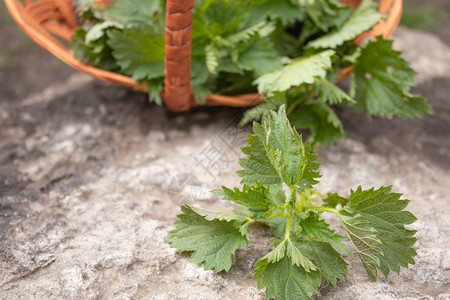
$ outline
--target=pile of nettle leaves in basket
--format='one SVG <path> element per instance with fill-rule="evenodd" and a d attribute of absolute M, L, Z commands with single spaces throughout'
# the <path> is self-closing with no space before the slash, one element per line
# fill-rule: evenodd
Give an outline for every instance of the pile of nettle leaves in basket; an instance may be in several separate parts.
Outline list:
<path fill-rule="evenodd" d="M 379 38 L 359 48 L 353 41 L 358 35 L 371 29 L 384 16 L 377 11 L 379 5 L 373 0 L 363 0 L 359 8 L 355 9 L 342 5 L 336 0 L 196 0 L 194 9 L 192 55 L 192 83 L 197 102 L 204 102 L 206 94 L 215 93 L 229 95 L 256 92 L 267 95 L 266 103 L 248 111 L 243 119 L 243 123 L 260 118 L 265 111 L 278 108 L 282 104 L 286 104 L 289 118 L 296 128 L 311 129 L 310 141 L 320 144 L 327 144 L 345 135 L 343 127 L 333 108 L 338 105 L 346 104 L 358 112 L 366 112 L 367 116 L 392 117 L 419 117 L 432 111 L 422 97 L 410 94 L 410 89 L 415 83 L 413 78 L 415 73 L 397 51 L 391 50 L 392 42 Z M 83 21 L 87 21 L 74 35 L 72 48 L 77 58 L 106 70 L 122 73 L 146 84 L 150 90 L 150 99 L 162 103 L 158 92 L 163 89 L 164 72 L 165 1 L 153 0 L 116 0 L 109 9 L 96 4 L 91 0 L 77 0 L 78 10 Z M 340 70 L 353 65 L 350 92 L 346 93 L 334 84 Z"/>
<path fill-rule="evenodd" d="M 289 124 L 283 104 L 277 113 L 273 111 L 264 116 L 261 124 L 254 123 L 254 135 L 249 135 L 248 146 L 241 149 L 248 157 L 240 161 L 243 170 L 238 172 L 244 185 L 242 190 L 223 187 L 215 193 L 240 205 L 233 213 L 210 211 L 185 205 L 175 224 L 176 229 L 171 232 L 168 242 L 179 251 L 192 251 L 191 263 L 204 263 L 205 269 L 213 269 L 218 272 L 231 269 L 232 257 L 238 248 L 250 244 L 247 230 L 250 223 L 261 222 L 269 226 L 274 237 L 274 249 L 258 260 L 254 277 L 258 282 L 258 289 L 266 288 L 266 298 L 285 299 L 310 299 L 310 294 L 318 292 L 318 288 L 329 284 L 336 285 L 338 279 L 343 279 L 347 273 L 347 265 L 339 252 L 349 254 L 349 250 L 342 242 L 345 238 L 335 234 L 321 216 L 321 212 L 331 212 L 338 216 L 363 264 L 370 278 L 376 280 L 377 268 L 386 276 L 392 271 L 399 272 L 401 268 L 414 263 L 415 250 L 411 247 L 416 241 L 414 230 L 405 229 L 405 225 L 413 223 L 416 219 L 411 213 L 403 210 L 409 201 L 400 199 L 401 194 L 391 192 L 391 187 L 363 190 L 360 186 L 346 198 L 333 194 L 322 196 L 312 188 L 320 176 L 317 171 L 319 164 L 315 161 L 316 155 L 311 152 L 311 145 L 304 145 L 301 137 Z M 283 185 L 288 187 L 289 195 L 285 194 Z"/>

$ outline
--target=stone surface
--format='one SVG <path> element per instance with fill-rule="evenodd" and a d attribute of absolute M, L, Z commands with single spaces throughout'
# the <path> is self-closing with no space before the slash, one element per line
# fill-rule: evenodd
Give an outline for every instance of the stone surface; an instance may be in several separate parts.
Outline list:
<path fill-rule="evenodd" d="M 171 179 L 184 172 L 193 174 L 199 181 L 198 189 L 190 190 L 187 200 L 211 209 L 232 209 L 231 204 L 207 193 L 221 185 L 234 186 L 240 181 L 234 173 L 238 168 L 239 149 L 246 131 L 237 129 L 235 122 L 242 110 L 220 108 L 200 109 L 184 114 L 173 114 L 160 107 L 148 104 L 144 95 L 126 91 L 119 87 L 100 83 L 84 75 L 64 69 L 68 75 L 55 84 L 38 91 L 31 88 L 24 95 L 11 92 L 0 94 L 0 243 L 0 299 L 263 299 L 263 291 L 258 291 L 253 277 L 254 263 L 267 252 L 270 237 L 266 228 L 252 226 L 250 234 L 253 244 L 236 252 L 235 264 L 228 274 L 204 271 L 201 266 L 189 263 L 188 255 L 177 254 L 165 242 L 180 208 L 168 198 L 167 187 Z M 448 179 L 450 175 L 447 142 L 449 135 L 449 105 L 445 92 L 450 82 L 435 60 L 449 61 L 450 52 L 446 51 L 428 51 L 409 46 L 408 41 L 425 37 L 415 32 L 401 30 L 396 34 L 397 44 L 414 63 L 419 74 L 425 74 L 418 89 L 429 98 L 436 110 L 436 115 L 413 121 L 391 121 L 358 119 L 347 111 L 338 112 L 348 128 L 349 138 L 319 151 L 323 179 L 318 187 L 322 193 L 337 192 L 346 195 L 360 184 L 365 188 L 393 184 L 395 192 L 402 192 L 411 202 L 409 208 L 419 219 L 412 227 L 418 231 L 416 265 L 373 283 L 369 281 L 355 253 L 345 258 L 349 265 L 349 277 L 335 286 L 322 289 L 315 299 L 449 299 L 450 281 L 450 222 L 447 214 L 450 209 Z M 428 46 L 434 49 L 432 42 L 443 47 L 434 37 L 426 36 Z M 335 218 L 327 216 L 333 227 L 342 232 Z M 9 91 L 7 83 L 1 81 L 1 91 Z M 221 153 L 209 160 L 211 153 Z M 436 149 L 426 149 L 429 143 Z M 2 71 L 3 77 L 10 73 Z"/>
<path fill-rule="evenodd" d="M 422 83 L 435 77 L 449 77 L 450 75 L 448 71 L 450 68 L 450 46 L 442 41 L 436 36 L 425 32 L 421 32 L 403 28 L 398 28 L 393 37 L 397 49 L 404 52 L 404 56 L 407 60 L 412 62 L 411 65 L 418 73 L 416 77 L 417 82 Z"/>

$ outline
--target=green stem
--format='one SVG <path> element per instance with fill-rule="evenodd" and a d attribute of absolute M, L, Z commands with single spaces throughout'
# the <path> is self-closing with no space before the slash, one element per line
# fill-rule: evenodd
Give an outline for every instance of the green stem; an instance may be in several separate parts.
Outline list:
<path fill-rule="evenodd" d="M 290 235 L 291 227 L 293 219 L 293 217 L 290 217 L 288 221 L 288 223 L 286 227 L 285 238 L 285 240 L 290 240 Z"/>
<path fill-rule="evenodd" d="M 293 204 L 295 204 L 297 197 L 297 190 L 296 188 L 292 186 L 293 187 L 289 187 L 291 191 L 291 193 L 288 199 L 288 203 L 292 205 Z"/>
<path fill-rule="evenodd" d="M 309 207 L 305 207 L 305 209 L 310 209 L 322 211 L 326 211 L 334 213 L 338 215 L 340 214 L 339 210 L 332 208 L 325 207 L 321 206 L 307 206 Z"/>
<path fill-rule="evenodd" d="M 299 197 L 300 202 L 299 211 L 302 212 L 305 210 L 305 197 L 304 193 L 301 193 L 300 198 Z"/>
<path fill-rule="evenodd" d="M 267 219 L 268 219 L 280 216 L 284 217 L 284 208 L 281 208 L 282 211 L 281 211 L 274 213 L 267 217 Z"/>
<path fill-rule="evenodd" d="M 251 218 L 240 215 L 234 214 L 229 214 L 229 216 L 234 216 L 232 217 L 240 218 L 244 219 L 250 223 L 253 222 L 257 221 Z"/>

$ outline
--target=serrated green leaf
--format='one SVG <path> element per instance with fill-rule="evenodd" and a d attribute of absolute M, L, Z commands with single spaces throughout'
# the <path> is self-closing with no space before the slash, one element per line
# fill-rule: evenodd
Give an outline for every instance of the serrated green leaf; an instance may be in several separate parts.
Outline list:
<path fill-rule="evenodd" d="M 148 81 L 146 83 L 148 90 L 149 102 L 154 102 L 158 105 L 162 105 L 162 101 L 163 101 L 160 94 L 161 90 L 163 90 L 164 86 L 164 82 L 162 78 L 161 79 Z"/>
<path fill-rule="evenodd" d="M 314 83 L 315 78 L 324 78 L 327 70 L 331 68 L 331 57 L 335 52 L 331 50 L 327 50 L 316 54 L 295 59 L 287 66 L 263 75 L 256 79 L 254 83 L 258 86 L 259 93 L 270 93 L 278 91 L 285 91 L 294 86 L 299 86 L 304 83 L 308 83 L 310 84 Z"/>
<path fill-rule="evenodd" d="M 258 22 L 268 19 L 278 21 L 284 26 L 286 25 L 295 23 L 297 21 L 301 21 L 304 19 L 305 13 L 298 5 L 289 0 L 259 0 L 252 4 L 250 11 L 247 22 Z"/>
<path fill-rule="evenodd" d="M 304 151 L 306 163 L 303 167 L 303 173 L 300 179 L 296 182 L 295 186 L 301 190 L 313 188 L 312 187 L 320 181 L 316 180 L 321 177 L 320 173 L 318 171 L 320 164 L 316 162 L 317 154 L 314 153 L 311 144 L 305 144 L 304 147 L 305 151 Z"/>
<path fill-rule="evenodd" d="M 338 279 L 343 280 L 348 273 L 347 267 L 347 263 L 343 260 L 341 256 L 331 245 L 326 242 L 322 242 L 313 240 L 308 240 L 292 239 L 298 250 L 311 260 L 312 260 L 325 279 L 329 282 L 334 286 L 336 285 Z"/>
<path fill-rule="evenodd" d="M 306 47 L 319 48 L 333 48 L 333 49 L 347 41 L 352 40 L 362 33 L 368 30 L 378 23 L 382 16 L 377 10 L 378 6 L 373 0 L 364 0 L 358 8 L 358 9 L 353 12 L 348 20 L 339 28 L 330 32 L 329 33 L 314 40 L 308 43 Z"/>
<path fill-rule="evenodd" d="M 292 0 L 292 2 L 296 2 L 297 3 L 301 6 L 311 5 L 314 4 L 316 0 Z"/>
<path fill-rule="evenodd" d="M 185 205 L 181 209 L 183 213 L 178 215 L 178 219 L 175 223 L 176 229 L 170 232 L 168 242 L 171 246 L 176 248 L 179 252 L 188 251 L 193 251 L 191 258 L 191 262 L 196 263 L 204 263 L 205 269 L 213 269 L 217 272 L 224 270 L 228 272 L 232 264 L 232 256 L 238 248 L 250 244 L 246 232 L 246 228 L 248 221 L 245 217 L 223 213 L 214 213 Z"/>
<path fill-rule="evenodd" d="M 318 99 L 325 103 L 332 104 L 341 104 L 345 102 L 348 103 L 357 103 L 349 95 L 333 83 L 324 78 L 325 79 L 319 79 L 315 80 L 314 84 L 314 88 L 317 94 Z"/>
<path fill-rule="evenodd" d="M 308 18 L 314 25 L 322 31 L 327 32 L 333 28 L 338 28 L 342 26 L 342 25 L 349 16 L 352 10 L 349 6 L 343 5 L 338 1 L 334 0 L 316 0 L 312 1 L 308 0 L 296 0 L 302 2 L 305 7 Z"/>
<path fill-rule="evenodd" d="M 263 118 L 262 124 L 254 123 L 253 129 L 255 133 L 255 137 L 250 135 L 249 142 L 249 147 L 243 148 L 243 152 L 250 157 L 241 161 L 241 166 L 245 168 L 237 174 L 243 177 L 242 183 L 254 184 L 258 181 L 267 184 L 276 184 L 282 181 L 289 186 L 296 186 L 302 190 L 309 188 L 316 183 L 320 175 L 317 171 L 319 164 L 315 162 L 316 155 L 311 152 L 310 145 L 304 145 L 299 135 L 290 125 L 287 118 L 284 106 L 281 106 L 278 112 L 272 112 Z"/>
<path fill-rule="evenodd" d="M 263 118 L 262 124 L 254 124 L 253 129 L 256 135 L 262 142 L 265 148 L 269 160 L 281 179 L 289 186 L 293 186 L 301 178 L 303 169 L 301 165 L 308 162 L 304 159 L 304 146 L 300 136 L 293 129 L 288 122 L 284 106 L 282 106 L 278 113 L 270 113 Z"/>
<path fill-rule="evenodd" d="M 249 146 L 242 147 L 242 152 L 248 156 L 248 158 L 240 159 L 239 158 L 239 162 L 243 170 L 237 171 L 238 175 L 243 178 L 241 183 L 245 184 L 254 185 L 258 183 L 269 184 L 274 184 L 281 183 L 282 181 L 277 172 L 271 164 L 268 158 L 263 144 L 260 139 L 253 135 L 249 135 L 248 140 Z"/>
<path fill-rule="evenodd" d="M 116 59 L 118 64 L 125 73 L 137 80 L 148 80 L 164 76 L 164 62 L 165 48 L 164 37 L 156 33 L 152 34 L 153 28 L 146 26 L 127 28 L 121 30 L 113 30 L 108 32 L 109 39 L 108 43 L 113 49 L 113 55 Z"/>
<path fill-rule="evenodd" d="M 284 238 L 277 246 L 277 247 L 263 257 L 262 260 L 267 260 L 268 263 L 275 263 L 286 257 L 284 256 L 288 257 L 293 265 L 296 265 L 302 268 L 307 272 L 317 271 L 317 268 L 309 258 L 304 255 L 298 247 L 299 243 L 293 243 L 292 238 L 296 238 L 290 233 L 290 238 Z"/>
<path fill-rule="evenodd" d="M 415 216 L 409 212 L 403 210 L 409 202 L 409 200 L 400 200 L 401 194 L 391 192 L 391 187 L 382 187 L 376 190 L 373 188 L 364 192 L 360 186 L 356 191 L 351 191 L 351 195 L 348 203 L 343 209 L 357 213 L 367 220 L 376 231 L 376 236 L 381 242 L 380 247 L 383 253 L 378 255 L 380 262 L 379 268 L 385 276 L 389 276 L 390 270 L 400 273 L 400 267 L 408 267 L 408 264 L 414 264 L 413 256 L 417 255 L 416 251 L 411 247 L 416 241 L 414 230 L 406 229 L 405 226 L 416 221 Z"/>
<path fill-rule="evenodd" d="M 139 26 L 144 24 L 146 25 L 157 22 L 158 18 L 162 21 L 163 12 L 163 8 L 161 0 L 134 0 L 131 6 L 129 0 L 116 0 L 112 2 L 110 7 L 106 9 L 103 13 L 107 20 L 112 20 L 126 25 L 127 26 Z"/>
<path fill-rule="evenodd" d="M 298 223 L 301 228 L 300 236 L 307 239 L 319 241 L 328 243 L 337 251 L 341 251 L 344 253 L 349 254 L 350 252 L 348 248 L 342 243 L 345 239 L 345 238 L 341 236 L 334 233 L 334 230 L 330 229 L 328 224 L 324 219 L 320 217 L 319 213 L 309 211 L 307 217 L 303 219 Z"/>
<path fill-rule="evenodd" d="M 231 35 L 226 38 L 227 44 L 231 46 L 235 46 L 240 43 L 249 41 L 253 37 L 257 35 L 258 36 L 263 39 L 269 36 L 276 28 L 274 22 L 262 21 L 239 32 Z"/>
<path fill-rule="evenodd" d="M 208 69 L 206 65 L 206 57 L 202 56 L 192 56 L 191 61 L 191 84 L 194 86 L 198 86 L 203 84 L 207 82 L 209 76 Z"/>
<path fill-rule="evenodd" d="M 222 221 L 233 222 L 234 227 L 238 229 L 242 235 L 248 237 L 247 229 L 249 222 L 253 222 L 254 220 L 247 216 L 243 214 L 239 214 L 238 212 L 234 213 L 215 211 L 208 210 L 197 207 L 190 207 L 191 210 L 202 216 L 209 221 L 213 221 L 217 220 Z"/>
<path fill-rule="evenodd" d="M 123 27 L 120 23 L 109 21 L 105 21 L 105 22 L 94 24 L 87 32 L 85 38 L 85 42 L 88 44 L 94 42 L 103 37 L 106 33 L 105 34 L 106 29 L 113 28 L 117 28 L 119 29 Z"/>
<path fill-rule="evenodd" d="M 270 263 L 274 263 L 279 261 L 286 256 L 287 245 L 287 241 L 285 240 L 284 240 L 276 247 L 262 258 L 265 259 Z"/>
<path fill-rule="evenodd" d="M 76 28 L 73 36 L 72 37 L 72 43 L 70 46 L 71 50 L 74 51 L 74 57 L 80 60 L 85 63 L 89 63 L 95 66 L 108 71 L 118 72 L 120 68 L 117 64 L 112 54 L 112 49 L 106 44 L 107 37 L 105 33 L 100 39 L 86 43 L 86 39 L 87 31 L 93 26 L 95 26 L 96 22 L 92 22 L 92 23 L 85 26 Z"/>
<path fill-rule="evenodd" d="M 275 299 L 283 299 L 296 300 L 311 299 L 310 294 L 318 292 L 317 287 L 320 285 L 322 277 L 319 271 L 315 271 L 307 272 L 301 267 L 293 263 L 288 256 L 285 256 L 277 262 L 270 263 L 267 259 L 260 259 L 256 264 L 257 267 L 254 278 L 258 280 L 258 288 L 261 289 L 266 288 L 265 296 L 269 299 L 275 296 Z"/>
<path fill-rule="evenodd" d="M 220 54 L 218 50 L 214 46 L 210 45 L 209 45 L 205 48 L 206 58 L 206 66 L 208 70 L 211 74 L 217 74 L 217 70 L 219 63 Z"/>
<path fill-rule="evenodd" d="M 229 76 L 241 78 L 241 80 L 247 83 L 248 85 L 249 79 L 250 78 L 245 78 L 241 75 L 244 75 L 244 74 L 243 70 L 238 67 L 231 57 L 227 56 L 222 56 L 224 57 L 220 57 L 217 69 L 218 72 L 223 72 L 230 73 Z M 236 74 L 240 75 L 242 76 L 236 76 Z M 235 82 L 232 79 L 231 82 Z"/>
<path fill-rule="evenodd" d="M 246 47 L 242 46 L 239 49 L 239 56 L 237 60 L 237 65 L 244 70 L 254 71 L 256 76 L 260 76 L 261 75 L 269 72 L 282 66 L 282 59 L 276 51 L 272 43 L 267 37 L 263 39 L 258 39 L 253 42 L 248 43 Z"/>
<path fill-rule="evenodd" d="M 290 115 L 290 120 L 295 127 L 299 129 L 310 129 L 311 133 L 307 141 L 308 142 L 321 145 L 326 145 L 332 143 L 337 139 L 346 135 L 341 122 L 332 109 L 325 102 L 314 100 L 309 100 L 301 103 Z"/>
<path fill-rule="evenodd" d="M 381 246 L 381 242 L 377 237 L 377 231 L 372 227 L 370 222 L 365 219 L 361 214 L 351 214 L 344 212 L 338 215 L 339 216 L 347 232 L 349 238 L 356 250 L 370 278 L 374 281 L 377 273 L 376 268 L 380 266 L 380 262 L 379 257 L 382 253 Z"/>
<path fill-rule="evenodd" d="M 265 214 L 270 210 L 270 206 L 273 205 L 269 192 L 269 188 L 259 183 L 257 185 L 253 186 L 244 185 L 244 186 L 241 192 L 237 187 L 233 190 L 227 188 L 222 185 L 222 190 L 212 191 L 216 194 L 225 197 L 222 199 L 226 200 L 233 201 L 238 204 L 246 206 L 253 215 L 252 218 L 256 219 L 260 219 L 264 218 Z"/>
<path fill-rule="evenodd" d="M 317 269 L 317 268 L 311 260 L 303 253 L 301 248 L 300 248 L 298 243 L 293 243 L 293 241 L 292 236 L 291 238 L 287 243 L 286 255 L 289 257 L 292 263 L 293 264 L 303 268 L 306 272 L 310 272 L 318 270 Z"/>
<path fill-rule="evenodd" d="M 286 203 L 286 195 L 284 190 L 283 189 L 283 184 L 279 183 L 280 184 L 270 185 L 269 188 L 269 196 L 272 203 L 276 206 L 276 205 L 281 206 L 285 203 Z"/>
<path fill-rule="evenodd" d="M 336 205 L 341 205 L 343 207 L 348 203 L 348 199 L 340 196 L 336 193 L 328 193 L 327 198 L 324 198 L 323 201 L 325 204 L 324 206 L 326 207 L 335 208 L 338 206 Z"/>
<path fill-rule="evenodd" d="M 352 89 L 354 92 L 354 97 L 357 103 L 354 107 L 356 111 L 360 112 L 365 110 L 369 116 L 373 115 L 377 116 L 390 118 L 394 116 L 398 116 L 404 118 L 419 117 L 433 112 L 430 107 L 423 98 L 409 93 L 410 88 L 415 85 L 414 78 L 415 72 L 410 67 L 408 62 L 400 57 L 401 52 L 392 49 L 392 41 L 384 40 L 379 36 L 376 41 L 371 41 L 362 49 L 352 77 Z"/>
<path fill-rule="evenodd" d="M 277 240 L 283 240 L 285 236 L 285 234 L 287 223 L 287 218 L 281 216 L 277 216 L 269 219 L 264 220 L 264 223 L 268 225 L 270 227 L 271 233 Z"/>
<path fill-rule="evenodd" d="M 207 34 L 211 37 L 223 36 L 231 32 L 235 32 L 239 31 L 241 25 L 249 13 L 248 8 L 250 0 L 234 1 L 225 0 L 227 1 L 204 0 L 206 1 L 200 2 L 200 6 L 197 11 L 204 21 Z"/>
<path fill-rule="evenodd" d="M 247 110 L 245 112 L 242 119 L 240 121 L 239 126 L 243 126 L 251 122 L 252 121 L 259 121 L 265 113 L 266 114 L 272 110 L 278 110 L 279 106 L 279 104 L 271 101 L 267 101 L 263 103 Z"/>

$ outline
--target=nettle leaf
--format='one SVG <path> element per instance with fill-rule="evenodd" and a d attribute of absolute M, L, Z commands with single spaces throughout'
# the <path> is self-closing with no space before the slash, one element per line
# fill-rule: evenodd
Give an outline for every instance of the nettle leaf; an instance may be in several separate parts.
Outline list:
<path fill-rule="evenodd" d="M 123 71 L 137 80 L 152 79 L 164 76 L 164 61 L 165 49 L 164 36 L 160 35 L 156 33 L 152 34 L 153 28 L 146 26 L 127 28 L 121 30 L 113 30 L 108 32 L 109 39 L 108 43 L 113 49 L 113 56 L 117 59 L 117 64 L 121 67 Z"/>
<path fill-rule="evenodd" d="M 206 58 L 206 66 L 208 71 L 212 74 L 217 74 L 217 70 L 219 65 L 219 62 L 220 54 L 218 49 L 211 45 L 209 45 L 205 48 Z"/>
<path fill-rule="evenodd" d="M 241 205 L 246 206 L 253 215 L 252 218 L 257 219 L 262 219 L 266 213 L 270 210 L 270 206 L 273 205 L 271 197 L 269 192 L 269 188 L 259 183 L 255 186 L 249 186 L 245 184 L 241 192 L 237 187 L 233 190 L 227 188 L 222 185 L 222 190 L 212 191 L 216 194 L 224 197 L 223 200 L 229 200 Z"/>
<path fill-rule="evenodd" d="M 342 123 L 336 115 L 332 108 L 322 101 L 313 100 L 309 100 L 301 103 L 290 115 L 290 120 L 295 127 L 301 129 L 310 129 L 311 133 L 307 141 L 310 142 L 321 145 L 326 145 L 332 143 L 337 139 L 345 136 L 345 132 Z"/>
<path fill-rule="evenodd" d="M 377 12 L 378 4 L 371 0 L 364 0 L 357 9 L 352 13 L 350 17 L 341 27 L 326 34 L 308 43 L 306 47 L 319 48 L 335 48 L 340 45 L 341 45 L 346 41 L 354 40 L 357 36 L 370 29 L 379 22 L 383 15 Z"/>
<path fill-rule="evenodd" d="M 350 253 L 349 249 L 342 242 L 347 239 L 343 237 L 334 233 L 334 230 L 330 229 L 328 223 L 322 218 L 321 218 L 319 213 L 311 211 L 309 211 L 308 216 L 300 221 L 299 225 L 301 228 L 300 236 L 305 238 L 311 240 L 319 241 L 328 243 L 333 248 L 338 251 L 348 254 Z"/>
<path fill-rule="evenodd" d="M 193 211 L 202 216 L 209 221 L 213 221 L 217 220 L 222 221 L 233 222 L 234 226 L 240 231 L 241 235 L 248 237 L 247 229 L 249 222 L 254 221 L 246 214 L 235 211 L 235 213 L 215 211 L 208 210 L 197 207 L 190 207 Z"/>
<path fill-rule="evenodd" d="M 410 200 L 400 200 L 401 194 L 391 192 L 392 187 L 382 187 L 376 190 L 373 188 L 364 192 L 360 186 L 356 191 L 352 191 L 348 203 L 343 209 L 347 211 L 357 213 L 363 217 L 376 231 L 376 237 L 381 242 L 380 249 L 383 251 L 378 256 L 380 263 L 379 268 L 384 275 L 388 277 L 390 270 L 400 273 L 400 267 L 408 267 L 408 264 L 415 264 L 413 257 L 418 253 L 411 247 L 416 241 L 414 235 L 416 231 L 405 228 L 405 225 L 411 224 L 417 220 L 412 213 L 403 210 L 408 204 Z M 373 281 L 376 277 L 376 271 L 374 276 L 370 276 Z"/>
<path fill-rule="evenodd" d="M 176 229 L 170 232 L 168 242 L 171 246 L 177 248 L 179 252 L 192 251 L 191 262 L 196 263 L 204 263 L 204 269 L 213 269 L 217 272 L 224 270 L 228 272 L 232 264 L 232 256 L 238 248 L 250 244 L 246 232 L 246 227 L 248 223 L 248 219 L 244 217 L 232 214 L 220 213 L 215 213 L 195 208 L 186 205 L 180 208 L 183 213 L 178 215 L 178 219 L 175 223 Z"/>
<path fill-rule="evenodd" d="M 290 125 L 287 118 L 284 105 L 276 112 L 272 112 L 263 118 L 262 124 L 254 123 L 253 129 L 256 136 L 250 136 L 248 141 L 250 146 L 243 149 L 243 152 L 250 157 L 240 160 L 241 166 L 245 169 L 237 173 L 244 178 L 242 183 L 254 184 L 258 181 L 268 184 L 276 184 L 282 181 L 289 186 L 296 186 L 302 190 L 308 188 L 317 183 L 316 178 L 321 177 L 317 171 L 319 164 L 315 162 L 316 155 L 311 153 L 311 149 L 309 145 L 305 146 L 302 141 L 300 136 Z"/>
<path fill-rule="evenodd" d="M 304 147 L 305 151 L 304 151 L 306 162 L 303 167 L 303 173 L 300 179 L 296 182 L 295 186 L 301 190 L 313 188 L 311 187 L 319 182 L 317 179 L 321 177 L 320 173 L 317 171 L 321 164 L 316 162 L 317 155 L 313 151 L 312 145 L 307 143 Z"/>
<path fill-rule="evenodd" d="M 265 102 L 261 104 L 246 110 L 239 124 L 240 126 L 244 126 L 252 121 L 259 121 L 262 117 L 263 115 L 268 113 L 270 111 L 274 110 L 278 110 L 280 106 L 278 103 L 268 100 L 265 101 Z"/>
<path fill-rule="evenodd" d="M 335 52 L 331 50 L 327 50 L 316 54 L 295 59 L 289 64 L 280 69 L 267 73 L 256 79 L 254 83 L 257 84 L 259 93 L 270 93 L 278 91 L 285 91 L 294 86 L 299 86 L 304 83 L 312 84 L 316 78 L 324 78 L 326 75 L 326 71 L 331 68 L 331 57 Z"/>
<path fill-rule="evenodd" d="M 288 222 L 287 218 L 281 216 L 277 216 L 264 220 L 264 223 L 270 227 L 271 234 L 278 240 L 283 240 L 285 236 L 286 227 Z"/>
<path fill-rule="evenodd" d="M 290 259 L 291 263 L 298 266 L 302 268 L 307 272 L 317 271 L 317 268 L 311 260 L 302 253 L 298 246 L 298 243 L 293 243 L 293 236 L 291 232 L 290 234 L 291 238 L 286 238 L 279 243 L 276 248 L 264 256 L 261 260 L 267 260 L 268 263 L 274 263 L 279 261 L 286 256 Z"/>
<path fill-rule="evenodd" d="M 85 40 L 86 44 L 88 44 L 96 41 L 103 37 L 106 33 L 106 30 L 110 28 L 122 28 L 122 25 L 116 22 L 106 21 L 105 22 L 94 24 L 86 33 Z"/>
<path fill-rule="evenodd" d="M 315 271 L 307 272 L 304 268 L 292 263 L 291 259 L 287 256 L 286 256 L 275 262 L 270 262 L 266 259 L 261 259 L 255 264 L 257 267 L 254 278 L 258 280 L 258 288 L 261 289 L 266 288 L 265 296 L 269 299 L 275 296 L 275 299 L 288 299 L 297 300 L 311 299 L 310 294 L 319 292 L 317 289 L 321 282 L 322 277 L 319 271 Z"/>
<path fill-rule="evenodd" d="M 192 56 L 191 61 L 191 83 L 193 86 L 197 86 L 206 83 L 209 77 L 208 69 L 206 63 L 206 57 L 200 56 Z"/>
<path fill-rule="evenodd" d="M 253 42 L 247 44 L 247 45 L 239 47 L 239 56 L 237 60 L 237 64 L 241 69 L 250 71 L 254 71 L 256 76 L 259 76 L 274 70 L 275 69 L 282 67 L 282 60 L 275 49 L 272 42 L 268 37 L 263 39 L 257 39 Z"/>
<path fill-rule="evenodd" d="M 317 269 L 316 265 L 306 256 L 304 254 L 302 250 L 298 245 L 299 244 L 294 244 L 291 239 L 288 244 L 287 251 L 287 255 L 291 260 L 293 264 L 304 268 L 306 272 L 316 271 Z"/>
<path fill-rule="evenodd" d="M 433 112 L 424 98 L 409 93 L 410 88 L 415 84 L 414 78 L 415 70 L 411 69 L 408 62 L 400 57 L 401 52 L 392 49 L 392 41 L 382 39 L 382 37 L 378 37 L 376 41 L 371 41 L 362 49 L 352 77 L 351 90 L 354 91 L 354 98 L 357 102 L 354 109 L 359 112 L 366 110 L 368 116 L 372 115 L 389 118 L 396 116 L 404 118 L 420 117 Z"/>
<path fill-rule="evenodd" d="M 85 63 L 89 63 L 102 69 L 105 70 L 117 72 L 120 68 L 112 55 L 112 49 L 106 43 L 107 36 L 105 34 L 100 38 L 94 41 L 92 39 L 88 44 L 86 41 L 86 36 L 90 28 L 96 25 L 94 21 L 93 23 L 85 26 L 76 28 L 73 36 L 72 37 L 72 43 L 69 48 L 74 52 L 74 58 L 79 59 Z"/>
<path fill-rule="evenodd" d="M 332 0 L 316 0 L 312 1 L 308 0 L 296 0 L 304 5 L 307 13 L 308 19 L 311 20 L 314 25 L 322 31 L 327 32 L 332 28 L 337 27 L 341 27 L 342 25 L 349 16 L 352 10 L 349 6 L 343 5 L 338 2 L 340 1 Z"/>
<path fill-rule="evenodd" d="M 148 90 L 148 98 L 150 102 L 154 102 L 159 105 L 162 105 L 163 100 L 162 99 L 160 93 L 161 89 L 162 91 L 164 87 L 164 81 L 161 77 L 157 80 L 149 80 L 145 82 L 147 86 Z"/>
<path fill-rule="evenodd" d="M 325 78 L 321 79 L 316 79 L 314 83 L 314 88 L 318 98 L 324 103 L 333 104 L 352 103 L 356 103 L 356 101 L 352 99 L 349 95 L 333 83 L 329 81 Z"/>
<path fill-rule="evenodd" d="M 348 203 L 348 199 L 340 196 L 336 193 L 328 193 L 327 198 L 323 199 L 324 205 L 326 207 L 335 208 L 338 206 L 336 205 L 341 205 L 343 207 Z"/>
<path fill-rule="evenodd" d="M 297 21 L 302 21 L 305 16 L 304 10 L 290 0 L 261 0 L 257 1 L 254 1 L 250 9 L 250 14 L 248 18 L 248 22 L 259 22 L 267 19 L 279 21 L 283 26 L 294 23 Z"/>
<path fill-rule="evenodd" d="M 254 124 L 254 133 L 260 138 L 264 145 L 268 157 L 271 163 L 274 167 L 282 180 L 289 186 L 293 186 L 302 177 L 303 169 L 301 165 L 307 163 L 303 154 L 304 146 L 300 136 L 288 123 L 285 111 L 280 108 L 279 113 L 270 113 L 271 117 L 269 118 L 263 118 L 262 125 Z"/>
<path fill-rule="evenodd" d="M 220 36 L 230 32 L 234 32 L 238 31 L 243 21 L 245 20 L 248 13 L 249 0 L 235 1 L 226 0 L 222 1 L 209 0 L 205 0 L 200 5 L 198 12 L 203 19 L 207 30 L 210 37 Z"/>
<path fill-rule="evenodd" d="M 280 177 L 268 158 L 263 144 L 259 138 L 255 135 L 250 135 L 250 133 L 247 141 L 250 146 L 242 147 L 242 152 L 248 156 L 248 158 L 240 159 L 239 158 L 239 162 L 243 170 L 237 171 L 238 175 L 243 178 L 241 182 L 243 184 L 256 185 L 258 182 L 266 185 L 271 184 L 277 184 L 282 182 Z"/>
<path fill-rule="evenodd" d="M 377 231 L 372 227 L 370 222 L 364 218 L 361 214 L 350 214 L 345 212 L 340 214 L 338 214 L 347 232 L 349 238 L 356 250 L 370 278 L 376 278 L 376 267 L 380 267 L 380 262 L 379 257 L 382 253 L 381 246 L 381 242 L 377 237 Z"/>
<path fill-rule="evenodd" d="M 138 26 L 153 23 L 163 16 L 163 8 L 161 0 L 134 0 L 131 6 L 129 0 L 116 0 L 112 2 L 110 7 L 106 9 L 103 13 L 107 20 L 113 20 L 119 22 L 128 26 Z"/>
<path fill-rule="evenodd" d="M 329 243 L 312 240 L 293 239 L 293 243 L 296 245 L 296 249 L 302 253 L 307 257 L 314 262 L 320 272 L 326 280 L 328 282 L 335 286 L 338 279 L 343 280 L 348 273 L 347 267 L 347 263 L 343 260 L 341 256 Z"/>
<path fill-rule="evenodd" d="M 283 184 L 279 183 L 281 184 L 277 184 L 271 185 L 269 187 L 269 196 L 272 203 L 276 206 L 282 206 L 285 202 L 286 204 L 286 195 L 283 189 Z"/>
<path fill-rule="evenodd" d="M 292 0 L 292 2 L 296 2 L 301 6 L 303 7 L 307 5 L 311 5 L 315 3 L 316 0 Z"/>
<path fill-rule="evenodd" d="M 262 21 L 239 32 L 227 37 L 226 41 L 230 46 L 234 46 L 240 43 L 249 41 L 253 37 L 257 35 L 261 38 L 268 37 L 276 28 L 273 22 Z"/>

